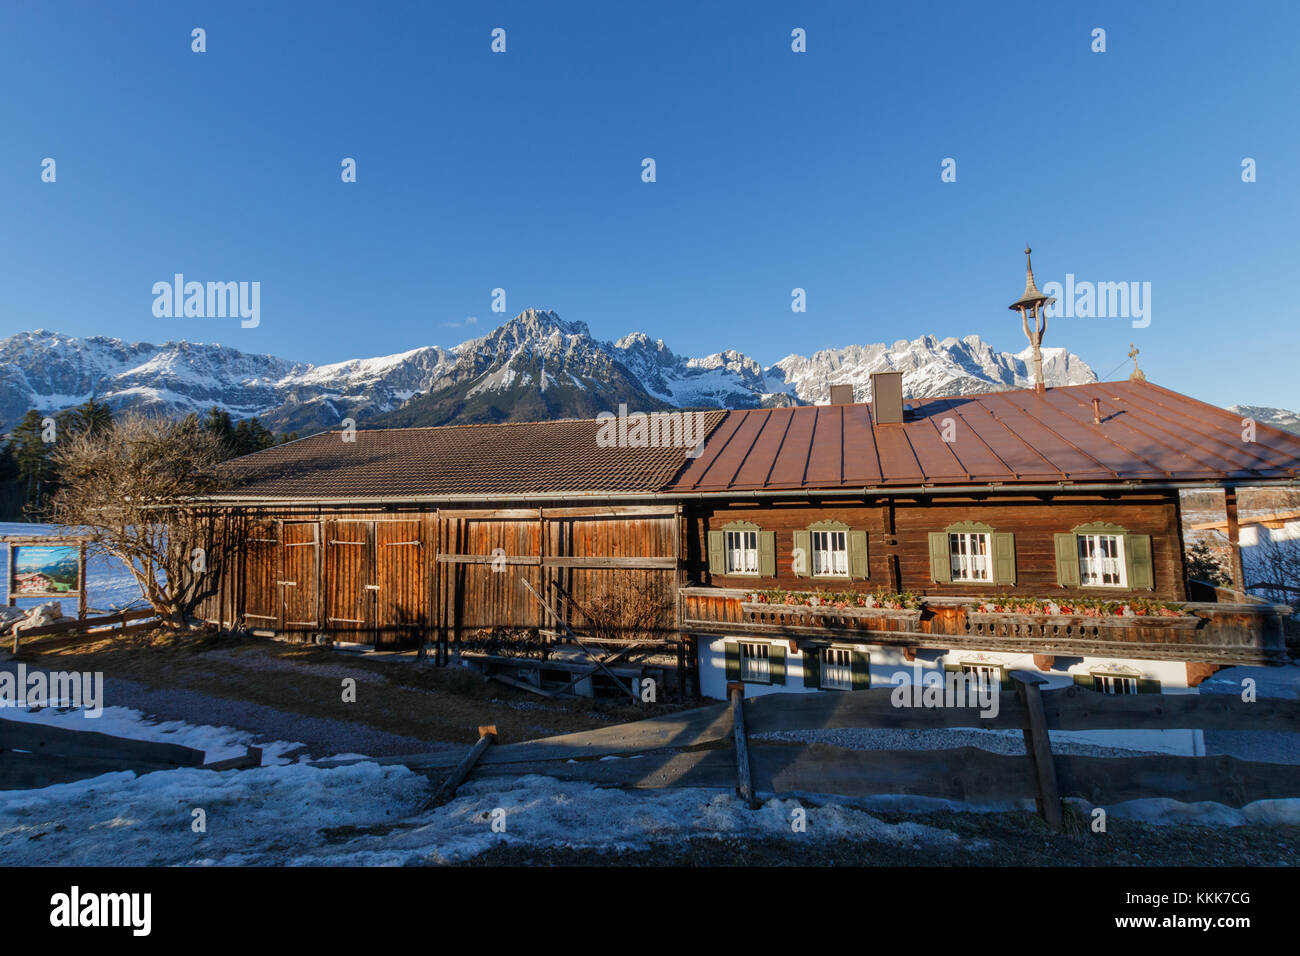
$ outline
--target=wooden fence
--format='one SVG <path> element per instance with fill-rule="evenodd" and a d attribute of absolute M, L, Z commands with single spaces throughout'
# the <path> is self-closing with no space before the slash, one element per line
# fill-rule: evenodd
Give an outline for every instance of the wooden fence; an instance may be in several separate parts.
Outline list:
<path fill-rule="evenodd" d="M 1039 675 L 1013 671 L 1017 691 L 1000 695 L 997 716 L 983 719 L 977 707 L 898 707 L 892 703 L 893 688 L 840 693 L 774 694 L 745 701 L 735 690 L 731 701 L 660 718 L 523 743 L 481 749 L 473 773 L 481 777 L 538 774 L 632 788 L 687 787 L 734 789 L 752 802 L 755 794 L 823 794 L 856 797 L 883 794 L 907 794 L 974 802 L 1035 799 L 1049 826 L 1062 825 L 1061 797 L 1080 797 L 1100 806 L 1139 798 L 1166 797 L 1185 802 L 1210 801 L 1238 807 L 1260 799 L 1300 797 L 1300 766 L 1254 762 L 1227 756 L 1200 757 L 1157 755 L 1108 758 L 1052 753 L 1049 730 L 1194 729 L 1293 731 L 1300 729 L 1300 701 L 1262 699 L 1249 703 L 1231 695 L 1105 695 L 1074 686 L 1043 691 Z M 788 743 L 755 738 L 773 732 L 845 728 L 979 728 L 1020 730 L 1025 737 L 1026 755 L 1009 756 L 969 747 L 940 750 L 855 750 L 824 743 Z M 461 762 L 461 755 L 444 753 L 386 758 L 380 762 L 401 763 L 440 779 Z"/>
<path fill-rule="evenodd" d="M 216 770 L 249 769 L 261 765 L 261 748 L 249 747 L 244 755 L 205 764 L 203 751 L 175 744 L 124 738 L 92 731 L 71 729 L 21 721 L 0 719 L 0 790 L 32 789 L 94 777 L 106 773 L 128 770 L 140 774 L 186 767 Z"/>
<path fill-rule="evenodd" d="M 19 654 L 21 639 L 57 634 L 80 632 L 91 634 L 104 632 L 116 637 L 149 629 L 157 626 L 157 614 L 151 607 L 117 612 L 93 617 L 61 619 L 55 623 L 35 628 L 20 629 L 21 621 L 12 626 L 12 653 Z"/>

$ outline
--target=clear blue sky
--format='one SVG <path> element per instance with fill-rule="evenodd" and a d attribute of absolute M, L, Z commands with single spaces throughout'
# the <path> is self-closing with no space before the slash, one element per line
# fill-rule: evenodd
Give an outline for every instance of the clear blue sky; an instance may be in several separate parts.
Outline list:
<path fill-rule="evenodd" d="M 1151 326 L 1134 330 L 1127 319 L 1062 319 L 1050 325 L 1045 344 L 1071 348 L 1103 375 L 1122 363 L 1133 340 L 1152 380 L 1215 402 L 1300 406 L 1300 325 L 1295 292 L 1300 254 L 1300 4 L 1204 3 L 714 3 L 80 3 L 3 1 L 0 24 L 0 335 L 38 327 L 156 342 L 180 337 L 320 363 L 461 341 L 528 307 L 551 308 L 607 339 L 641 329 L 689 355 L 736 347 L 762 361 L 852 343 L 977 333 L 997 347 L 1018 352 L 1026 342 L 1008 305 L 1023 289 L 1023 244 L 1031 242 L 1039 283 L 1061 278 L 1152 283 Z M 262 325 L 243 330 L 236 319 L 155 319 L 151 286 L 179 271 L 192 279 L 260 281 Z M 509 316 L 490 312 L 490 290 L 506 288 Z M 358 160 L 358 183 L 340 182 L 342 158 Z M 807 289 L 808 313 L 790 313 L 794 286 Z M 207 53 L 191 53 L 190 30 L 207 29 Z M 490 52 L 492 28 L 507 29 L 507 53 Z M 40 182 L 42 158 L 56 158 L 57 183 Z M 943 158 L 957 159 L 957 183 L 939 181 Z M 790 51 L 792 28 L 807 30 L 807 54 Z M 657 160 L 657 183 L 641 182 L 642 157 Z M 1242 158 L 1257 160 L 1258 182 L 1241 182 Z M 1107 52 L 1090 51 L 1092 28 L 1106 29 Z"/>

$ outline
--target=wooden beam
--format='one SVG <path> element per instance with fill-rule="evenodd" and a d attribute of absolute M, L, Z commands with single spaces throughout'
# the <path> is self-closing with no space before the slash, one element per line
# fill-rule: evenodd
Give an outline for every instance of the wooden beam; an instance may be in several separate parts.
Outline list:
<path fill-rule="evenodd" d="M 249 746 L 244 755 L 204 764 L 200 769 L 219 771 L 232 770 L 252 769 L 261 766 L 263 748 Z"/>
<path fill-rule="evenodd" d="M 755 796 L 744 717 L 744 685 L 740 682 L 730 682 L 728 688 L 731 704 L 736 755 L 737 781 L 737 792 L 749 809 L 756 809 L 758 804 Z"/>
<path fill-rule="evenodd" d="M 1017 694 L 1025 710 L 1024 740 L 1027 754 L 1033 766 L 1038 790 L 1037 799 L 1039 811 L 1051 829 L 1058 832 L 1063 829 L 1063 814 L 1049 734 L 1047 728 L 1040 686 L 1047 680 L 1038 675 L 1022 671 L 1012 671 L 1011 676 L 1017 686 Z"/>
<path fill-rule="evenodd" d="M 463 783 L 488 747 L 497 740 L 497 730 L 495 725 L 479 726 L 479 739 L 422 809 L 428 810 L 441 805 L 453 798 L 458 787 Z"/>
<path fill-rule="evenodd" d="M 1238 516 L 1238 510 L 1237 489 L 1228 487 L 1225 491 L 1225 508 L 1227 524 L 1227 536 L 1229 540 L 1230 552 L 1230 573 L 1232 577 L 1232 588 L 1239 593 L 1244 593 L 1244 574 L 1240 543 L 1240 530 Z"/>

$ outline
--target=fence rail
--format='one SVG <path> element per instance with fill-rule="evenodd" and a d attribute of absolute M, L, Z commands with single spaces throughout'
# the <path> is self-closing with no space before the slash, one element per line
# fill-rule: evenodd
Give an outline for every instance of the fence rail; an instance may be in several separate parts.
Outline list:
<path fill-rule="evenodd" d="M 1056 754 L 1051 751 L 1050 730 L 1150 729 L 1203 729 L 1297 731 L 1300 727 L 1300 700 L 1262 699 L 1249 703 L 1235 696 L 1202 694 L 1112 696 L 1077 687 L 1043 691 L 1038 674 L 1013 671 L 1017 692 L 999 694 L 998 715 L 985 720 L 977 707 L 899 707 L 893 703 L 894 689 L 812 694 L 773 694 L 745 701 L 737 692 L 732 701 L 631 724 L 491 748 L 476 765 L 474 774 L 489 777 L 539 774 L 629 788 L 694 787 L 734 789 L 741 794 L 811 793 L 855 797 L 883 794 L 907 794 L 976 802 L 1035 799 L 1049 826 L 1061 826 L 1061 797 L 1081 797 L 1096 805 L 1160 796 L 1186 802 L 1212 801 L 1238 807 L 1257 800 L 1300 797 L 1300 766 L 1249 761 L 1227 756 L 1201 757 L 1154 755 L 1112 758 Z M 755 738 L 772 732 L 856 728 L 926 729 L 959 727 L 1017 729 L 1025 733 L 1026 755 L 1010 756 L 969 747 L 940 750 L 856 750 L 823 743 L 788 743 Z M 455 767 L 462 755 L 445 753 L 386 758 L 380 762 L 401 763 L 434 776 Z"/>

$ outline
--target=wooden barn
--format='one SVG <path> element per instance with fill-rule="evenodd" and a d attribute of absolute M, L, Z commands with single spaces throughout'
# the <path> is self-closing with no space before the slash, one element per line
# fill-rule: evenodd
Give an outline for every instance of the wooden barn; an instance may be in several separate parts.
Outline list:
<path fill-rule="evenodd" d="M 999 682 L 1013 666 L 1115 692 L 1186 691 L 1218 667 L 1284 660 L 1283 608 L 1193 589 L 1184 572 L 1179 490 L 1225 487 L 1232 522 L 1237 486 L 1300 484 L 1300 437 L 1260 425 L 1246 442 L 1239 416 L 1141 380 L 904 401 L 895 372 L 874 380 L 875 402 L 706 413 L 699 447 L 638 440 L 635 426 L 618 441 L 602 440 L 602 420 L 324 433 L 225 464 L 230 489 L 208 501 L 240 542 L 203 614 L 223 626 L 384 648 L 431 646 L 439 661 L 532 654 L 511 645 L 512 635 L 532 635 L 561 664 L 571 635 L 590 647 L 636 646 L 684 679 L 684 691 L 720 698 L 729 679 L 745 681 L 749 693 L 847 690 L 925 671 L 963 670 Z"/>

